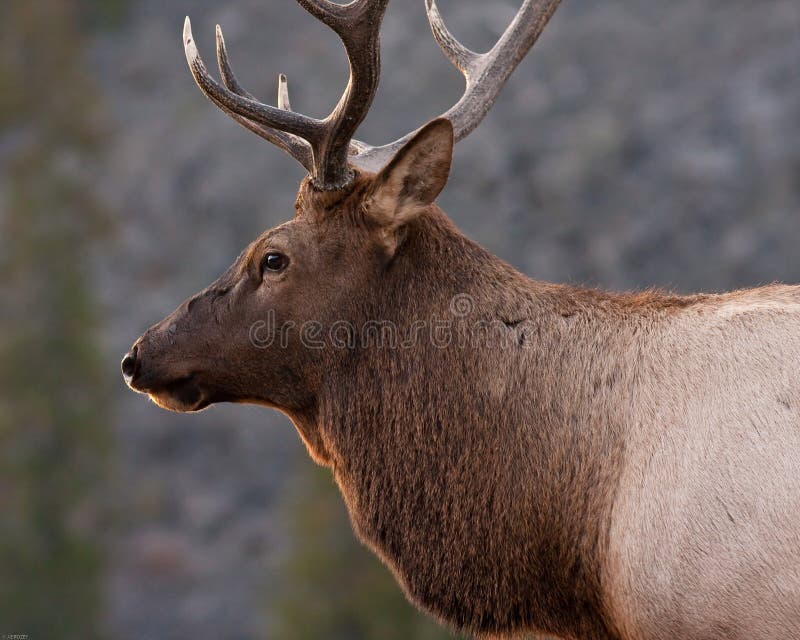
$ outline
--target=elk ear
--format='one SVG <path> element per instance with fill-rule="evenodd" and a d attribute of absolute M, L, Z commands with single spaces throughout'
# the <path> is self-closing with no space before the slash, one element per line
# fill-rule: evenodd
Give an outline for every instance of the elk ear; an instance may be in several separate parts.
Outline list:
<path fill-rule="evenodd" d="M 454 144 L 453 126 L 448 119 L 440 118 L 429 122 L 412 138 L 376 176 L 368 206 L 369 213 L 381 226 L 389 251 L 393 252 L 399 241 L 399 231 L 433 203 L 444 187 L 449 176 Z"/>

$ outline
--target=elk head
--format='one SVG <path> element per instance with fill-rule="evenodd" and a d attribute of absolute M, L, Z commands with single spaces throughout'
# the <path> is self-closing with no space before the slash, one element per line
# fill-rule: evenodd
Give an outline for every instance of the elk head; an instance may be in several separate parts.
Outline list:
<path fill-rule="evenodd" d="M 159 406 L 176 411 L 197 411 L 219 401 L 260 403 L 284 411 L 300 426 L 313 411 L 318 388 L 347 350 L 315 348 L 302 332 L 344 321 L 356 327 L 374 313 L 376 294 L 395 274 L 390 265 L 404 257 L 406 233 L 422 218 L 442 214 L 433 203 L 447 181 L 453 144 L 471 132 L 488 112 L 506 80 L 537 39 L 560 0 L 526 0 L 508 29 L 489 52 L 480 55 L 465 48 L 448 32 L 433 0 L 425 0 L 433 35 L 445 54 L 467 79 L 462 98 L 440 118 L 390 144 L 375 147 L 352 139 L 372 103 L 379 81 L 379 29 L 389 0 L 356 0 L 344 6 L 325 0 L 297 0 L 307 11 L 333 29 L 342 41 L 350 61 L 350 82 L 330 116 L 320 121 L 291 110 L 286 77 L 280 75 L 277 108 L 262 103 L 242 88 L 233 73 L 221 31 L 217 28 L 217 56 L 222 85 L 207 72 L 195 45 L 187 17 L 183 37 L 186 56 L 195 81 L 210 100 L 240 124 L 289 153 L 310 172 L 299 189 L 294 219 L 259 236 L 216 283 L 189 299 L 140 338 L 121 362 L 125 380 L 133 390 L 148 394 Z M 314 437 L 300 427 L 308 444 Z M 318 446 L 315 454 L 326 457 Z"/>

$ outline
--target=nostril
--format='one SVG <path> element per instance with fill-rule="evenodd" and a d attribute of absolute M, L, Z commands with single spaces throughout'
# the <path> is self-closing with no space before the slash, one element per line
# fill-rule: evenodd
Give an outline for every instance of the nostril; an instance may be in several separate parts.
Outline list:
<path fill-rule="evenodd" d="M 132 379 L 135 373 L 136 369 L 138 351 L 138 347 L 134 346 L 132 350 L 127 354 L 126 354 L 121 363 L 122 375 L 128 380 Z"/>

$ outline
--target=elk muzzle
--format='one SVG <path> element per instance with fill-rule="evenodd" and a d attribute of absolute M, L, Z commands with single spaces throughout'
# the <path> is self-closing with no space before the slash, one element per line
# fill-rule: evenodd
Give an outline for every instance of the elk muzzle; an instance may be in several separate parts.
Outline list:
<path fill-rule="evenodd" d="M 178 412 L 198 411 L 207 407 L 213 401 L 210 394 L 205 391 L 199 379 L 199 371 L 193 371 L 189 364 L 176 358 L 169 348 L 169 328 L 166 337 L 160 327 L 154 327 L 143 335 L 123 358 L 121 364 L 122 375 L 127 385 L 136 392 L 147 394 L 159 407 Z"/>

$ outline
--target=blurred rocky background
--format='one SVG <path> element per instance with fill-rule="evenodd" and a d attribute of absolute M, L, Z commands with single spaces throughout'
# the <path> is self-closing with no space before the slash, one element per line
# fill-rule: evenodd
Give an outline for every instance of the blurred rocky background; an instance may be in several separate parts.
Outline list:
<path fill-rule="evenodd" d="M 168 415 L 125 389 L 117 362 L 140 332 L 217 276 L 262 229 L 288 219 L 301 171 L 290 159 L 233 123 L 200 95 L 186 69 L 180 35 L 184 15 L 192 14 L 195 37 L 208 62 L 212 61 L 214 24 L 222 24 L 240 80 L 254 93 L 272 100 L 279 71 L 289 74 L 294 108 L 318 117 L 328 113 L 346 83 L 346 62 L 335 37 L 289 0 L 4 0 L 0 5 L 0 634 L 29 634 L 31 639 L 171 640 L 449 638 L 406 604 L 385 568 L 356 544 L 329 474 L 313 466 L 288 422 L 278 414 L 255 408 L 222 405 L 197 416 Z M 566 0 L 530 57 L 521 65 L 484 124 L 458 147 L 452 179 L 440 202 L 465 232 L 534 278 L 621 289 L 657 286 L 685 292 L 746 287 L 774 281 L 800 282 L 800 7 L 796 0 Z M 394 0 L 384 23 L 382 88 L 359 136 L 375 144 L 391 140 L 445 110 L 461 94 L 461 80 L 437 49 L 427 30 L 422 0 Z M 519 4 L 510 0 L 440 0 L 441 9 L 451 29 L 476 50 L 487 47 L 502 30 Z"/>

